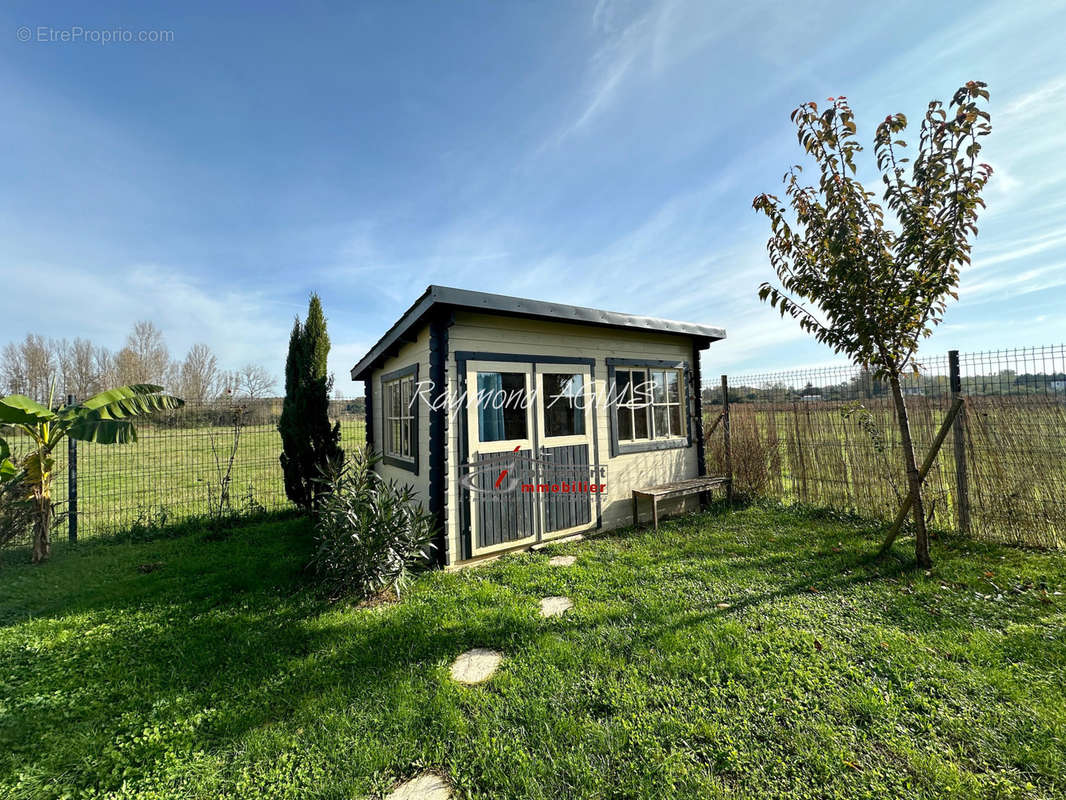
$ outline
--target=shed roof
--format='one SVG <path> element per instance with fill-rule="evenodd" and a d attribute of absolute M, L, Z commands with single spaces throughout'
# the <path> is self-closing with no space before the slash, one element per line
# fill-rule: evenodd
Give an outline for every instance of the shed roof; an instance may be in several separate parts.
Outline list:
<path fill-rule="evenodd" d="M 411 331 L 420 327 L 435 308 L 444 307 L 559 322 L 567 322 L 613 328 L 682 334 L 698 340 L 702 346 L 726 337 L 725 329 L 695 323 L 675 321 L 590 308 L 435 285 L 430 285 L 422 295 L 358 362 L 351 370 L 352 380 L 366 379 L 374 368 L 390 355 L 390 351 L 398 342 L 411 340 Z"/>

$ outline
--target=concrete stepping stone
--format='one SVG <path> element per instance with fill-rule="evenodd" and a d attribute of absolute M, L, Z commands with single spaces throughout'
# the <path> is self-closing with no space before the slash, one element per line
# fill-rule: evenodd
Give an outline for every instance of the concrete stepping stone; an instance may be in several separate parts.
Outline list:
<path fill-rule="evenodd" d="M 549 559 L 549 564 L 552 566 L 571 566 L 577 561 L 576 556 L 555 556 Z"/>
<path fill-rule="evenodd" d="M 440 776 L 432 773 L 425 773 L 401 784 L 388 795 L 386 800 L 451 800 L 453 793 L 447 780 Z"/>
<path fill-rule="evenodd" d="M 562 616 L 573 607 L 574 603 L 570 598 L 562 596 L 543 597 L 540 601 L 540 612 L 542 617 L 549 618 Z"/>
<path fill-rule="evenodd" d="M 503 660 L 503 653 L 485 648 L 475 648 L 461 654 L 455 661 L 451 668 L 451 677 L 458 682 L 471 685 L 483 683 L 492 677 Z"/>

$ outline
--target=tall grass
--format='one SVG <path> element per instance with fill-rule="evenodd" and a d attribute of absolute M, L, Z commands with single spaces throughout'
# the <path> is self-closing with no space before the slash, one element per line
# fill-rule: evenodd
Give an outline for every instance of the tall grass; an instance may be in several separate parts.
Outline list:
<path fill-rule="evenodd" d="M 874 397 L 859 402 L 804 400 L 734 403 L 730 410 L 735 490 L 792 503 L 826 506 L 875 518 L 891 518 L 898 508 L 905 481 L 895 411 L 890 398 Z M 972 535 L 982 539 L 1053 548 L 1066 548 L 1066 402 L 1051 394 L 966 398 L 964 429 Z M 959 528 L 953 441 L 949 435 L 926 481 L 926 507 L 932 523 L 942 528 Z M 928 450 L 947 411 L 948 396 L 906 398 L 919 460 Z M 708 469 L 725 470 L 721 425 L 708 443 Z M 719 410 L 711 406 L 711 420 Z"/>

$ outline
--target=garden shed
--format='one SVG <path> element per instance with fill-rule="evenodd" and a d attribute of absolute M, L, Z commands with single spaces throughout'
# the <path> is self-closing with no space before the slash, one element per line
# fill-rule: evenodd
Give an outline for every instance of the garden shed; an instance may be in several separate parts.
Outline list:
<path fill-rule="evenodd" d="M 634 489 L 705 475 L 700 384 L 700 352 L 726 336 L 722 328 L 431 285 L 351 370 L 352 379 L 365 382 L 367 443 L 383 457 L 376 470 L 385 478 L 408 484 L 438 521 L 436 556 L 442 566 L 455 566 L 513 550 L 629 523 Z"/>

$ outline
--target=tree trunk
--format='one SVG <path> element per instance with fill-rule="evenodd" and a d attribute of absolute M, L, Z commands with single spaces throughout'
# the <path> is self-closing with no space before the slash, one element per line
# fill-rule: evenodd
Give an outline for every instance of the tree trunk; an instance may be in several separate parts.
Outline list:
<path fill-rule="evenodd" d="M 919 566 L 926 568 L 931 567 L 928 536 L 925 524 L 925 514 L 921 491 L 921 482 L 915 457 L 908 415 L 899 380 L 899 375 L 893 372 L 889 375 L 892 394 L 895 403 L 904 456 L 904 463 L 908 480 L 909 489 L 914 495 L 913 511 L 916 540 L 916 560 Z"/>
<path fill-rule="evenodd" d="M 34 516 L 34 536 L 32 554 L 32 560 L 35 565 L 49 559 L 51 552 L 50 530 L 51 526 L 52 507 L 49 495 L 34 492 L 34 500 L 36 507 L 36 512 Z"/>

